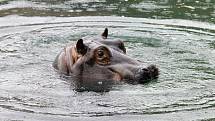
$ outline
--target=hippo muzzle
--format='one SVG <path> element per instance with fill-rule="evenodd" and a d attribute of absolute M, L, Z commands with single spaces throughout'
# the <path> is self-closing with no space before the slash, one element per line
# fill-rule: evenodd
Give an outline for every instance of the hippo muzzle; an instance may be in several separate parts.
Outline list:
<path fill-rule="evenodd" d="M 157 79 L 159 74 L 159 72 L 158 68 L 154 65 L 151 65 L 146 68 L 139 68 L 135 73 L 134 81 L 135 80 L 136 80 L 140 83 L 144 83 L 149 81 L 153 79 Z"/>
<path fill-rule="evenodd" d="M 126 50 L 123 41 L 119 39 L 107 39 L 108 33 L 108 29 L 105 29 L 101 36 L 95 37 L 86 37 L 78 40 L 76 44 L 73 44 L 66 47 L 59 53 L 55 60 L 53 64 L 54 68 L 58 70 L 63 74 L 71 76 L 77 82 L 81 85 L 91 85 L 88 87 L 95 87 L 101 85 L 105 86 L 117 82 L 140 83 L 144 83 L 154 79 L 158 78 L 159 72 L 158 68 L 154 65 L 147 66 L 143 63 L 132 58 L 126 55 Z"/>

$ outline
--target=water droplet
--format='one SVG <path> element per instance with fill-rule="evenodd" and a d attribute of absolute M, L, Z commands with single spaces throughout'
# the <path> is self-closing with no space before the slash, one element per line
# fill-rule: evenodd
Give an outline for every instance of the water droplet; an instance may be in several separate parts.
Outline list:
<path fill-rule="evenodd" d="M 100 85 L 102 85 L 102 82 L 100 81 L 97 83 Z"/>
<path fill-rule="evenodd" d="M 75 12 L 82 12 L 82 10 L 75 10 Z"/>
<path fill-rule="evenodd" d="M 70 10 L 67 12 L 74 12 L 74 10 Z"/>

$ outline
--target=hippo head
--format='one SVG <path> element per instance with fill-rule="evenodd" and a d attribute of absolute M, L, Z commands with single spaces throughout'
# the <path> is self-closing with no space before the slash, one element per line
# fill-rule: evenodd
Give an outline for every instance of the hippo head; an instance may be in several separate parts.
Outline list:
<path fill-rule="evenodd" d="M 108 29 L 105 29 L 101 36 L 95 37 L 85 37 L 77 41 L 75 45 L 71 45 L 65 48 L 57 57 L 54 63 L 54 67 L 59 70 L 65 74 L 69 75 L 81 85 L 91 85 L 90 87 L 97 85 L 107 85 L 114 82 L 121 82 L 136 83 L 134 84 L 140 83 L 144 83 L 150 80 L 158 78 L 159 73 L 158 69 L 155 65 L 151 65 L 147 66 L 143 63 L 132 58 L 126 55 L 126 50 L 123 41 L 119 39 L 107 39 L 108 33 Z"/>

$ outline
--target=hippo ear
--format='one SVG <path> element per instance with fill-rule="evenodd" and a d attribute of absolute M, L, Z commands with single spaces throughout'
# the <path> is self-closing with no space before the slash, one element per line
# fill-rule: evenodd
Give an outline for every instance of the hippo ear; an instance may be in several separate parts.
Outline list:
<path fill-rule="evenodd" d="M 86 54 L 87 50 L 88 47 L 83 43 L 83 39 L 79 39 L 76 44 L 77 53 L 82 55 Z"/>
<path fill-rule="evenodd" d="M 108 34 L 108 29 L 106 27 L 103 33 L 102 32 L 102 36 L 105 40 L 107 38 Z"/>

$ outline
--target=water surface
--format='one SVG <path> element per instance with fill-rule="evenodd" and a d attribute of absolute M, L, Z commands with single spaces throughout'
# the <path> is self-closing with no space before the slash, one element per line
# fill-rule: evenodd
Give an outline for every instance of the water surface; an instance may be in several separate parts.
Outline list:
<path fill-rule="evenodd" d="M 99 0 L 95 3 L 101 4 L 102 8 L 101 15 L 96 12 L 94 16 L 92 10 L 84 15 L 85 9 L 78 7 L 83 11 L 79 11 L 74 10 L 77 15 L 72 16 L 74 11 L 70 10 L 70 17 L 66 16 L 66 12 L 59 11 L 59 15 L 53 12 L 48 13 L 49 9 L 62 7 L 65 11 L 71 9 L 71 1 L 55 1 L 51 2 L 25 1 L 5 1 L 1 3 L 0 9 L 2 17 L 0 19 L 0 116 L 0 120 L 42 120 L 46 121 L 50 120 L 54 121 L 65 120 L 87 120 L 92 121 L 96 119 L 103 120 L 161 120 L 165 121 L 174 119 L 183 121 L 192 120 L 214 120 L 215 108 L 215 40 L 215 26 L 211 20 L 200 19 L 194 20 L 193 19 L 187 20 L 181 16 L 180 18 L 174 17 L 166 19 L 164 15 L 159 19 L 155 19 L 150 17 L 138 16 L 141 18 L 133 17 L 123 17 L 119 14 L 115 12 L 105 12 L 109 10 L 107 4 L 111 4 L 121 5 L 113 1 L 108 2 Z M 158 80 L 142 85 L 133 85 L 127 84 L 115 85 L 111 91 L 103 93 L 89 92 L 76 92 L 70 84 L 59 76 L 54 70 L 51 65 L 56 55 L 63 47 L 69 43 L 73 43 L 78 39 L 86 35 L 96 35 L 101 33 L 105 27 L 109 27 L 110 37 L 123 38 L 129 55 L 136 59 L 138 59 L 150 64 L 156 64 L 160 69 L 161 73 Z M 136 1 L 128 5 L 136 9 L 144 7 L 145 1 Z M 87 1 L 74 3 L 83 6 L 84 3 L 88 5 L 94 5 L 95 1 Z M 166 9 L 161 7 L 156 3 L 154 9 L 149 11 L 157 10 L 157 8 Z M 40 9 L 48 14 L 41 14 Z M 213 6 L 213 2 L 209 1 L 208 4 Z M 171 7 L 169 4 L 162 6 Z M 212 14 L 206 16 L 210 18 Z M 13 13 L 12 14 L 12 10 L 17 10 Z M 28 10 L 29 7 L 34 10 Z M 96 6 L 96 10 L 100 10 Z M 35 12 L 30 14 L 27 12 Z M 126 1 L 121 2 L 126 4 Z M 114 9 L 109 11 L 116 11 Z"/>

